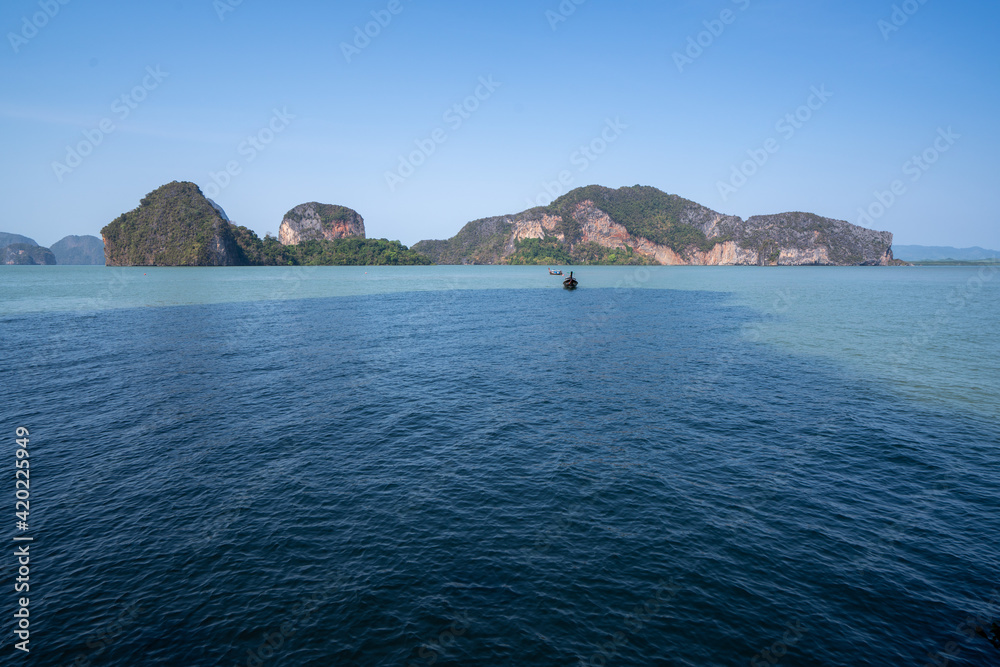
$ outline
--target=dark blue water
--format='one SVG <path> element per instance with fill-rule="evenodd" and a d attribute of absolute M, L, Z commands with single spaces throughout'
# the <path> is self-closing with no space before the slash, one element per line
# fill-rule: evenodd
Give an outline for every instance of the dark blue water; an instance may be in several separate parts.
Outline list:
<path fill-rule="evenodd" d="M 739 334 L 759 316 L 715 292 L 584 289 L 437 292 L 74 313 L 29 314 L 0 319 L 4 397 L 0 411 L 11 469 L 15 426 L 31 429 L 32 665 L 922 665 L 948 651 L 949 665 L 998 665 L 1000 651 L 964 628 L 967 618 L 999 619 L 1000 427 L 975 414 L 910 402 L 878 383 L 821 359 L 780 354 Z M 1 661 L 21 665 L 6 623 Z M 11 619 L 16 595 L 5 585 L 4 618 Z M 13 580 L 13 557 L 7 554 L 3 568 Z"/>

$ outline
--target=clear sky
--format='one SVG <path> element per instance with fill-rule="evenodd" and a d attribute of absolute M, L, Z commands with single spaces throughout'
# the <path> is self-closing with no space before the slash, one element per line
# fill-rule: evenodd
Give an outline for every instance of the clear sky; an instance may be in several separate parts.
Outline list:
<path fill-rule="evenodd" d="M 365 218 L 368 236 L 415 241 L 449 237 L 471 219 L 523 210 L 570 186 L 648 184 L 740 217 L 801 209 L 894 232 L 896 243 L 1000 247 L 1000 209 L 998 105 L 1000 98 L 1000 4 L 966 0 L 894 0 L 846 0 L 744 0 L 613 2 L 602 0 L 510 0 L 484 3 L 420 0 L 315 1 L 189 0 L 126 3 L 100 0 L 5 0 L 0 9 L 0 92 L 2 231 L 22 233 L 47 246 L 67 234 L 94 234 L 150 191 L 172 180 L 193 180 L 236 221 L 260 233 L 276 232 L 284 213 L 299 203 L 314 201 L 350 206 Z"/>

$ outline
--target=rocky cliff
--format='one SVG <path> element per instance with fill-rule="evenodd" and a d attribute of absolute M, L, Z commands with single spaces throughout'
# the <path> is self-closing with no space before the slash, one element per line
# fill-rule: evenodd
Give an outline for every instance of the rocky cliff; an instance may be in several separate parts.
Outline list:
<path fill-rule="evenodd" d="M 280 226 L 278 239 L 282 245 L 296 245 L 309 240 L 334 240 L 352 237 L 365 238 L 364 220 L 355 210 L 341 206 L 310 202 L 295 207 L 286 214 Z"/>
<path fill-rule="evenodd" d="M 892 233 L 879 232 L 808 213 L 790 213 L 752 217 L 747 220 L 718 213 L 691 201 L 648 187 L 638 186 L 613 190 L 595 185 L 569 192 L 549 206 L 529 210 L 516 215 L 482 219 L 467 224 L 454 238 L 443 241 L 422 241 L 412 248 L 443 264 L 656 263 L 666 265 L 888 265 L 892 263 Z"/>
<path fill-rule="evenodd" d="M 65 237 L 51 246 L 51 250 L 59 265 L 104 265 L 105 261 L 103 240 L 94 236 L 77 236 L 71 235 Z"/>
<path fill-rule="evenodd" d="M 15 243 L 0 249 L 0 264 L 9 265 L 56 265 L 58 261 L 50 249 L 34 245 L 23 243 Z"/>
<path fill-rule="evenodd" d="M 243 264 L 240 249 L 236 242 L 232 225 L 228 223 L 194 183 L 174 181 L 155 190 L 144 197 L 137 208 L 120 216 L 102 229 L 106 266 L 231 266 Z"/>

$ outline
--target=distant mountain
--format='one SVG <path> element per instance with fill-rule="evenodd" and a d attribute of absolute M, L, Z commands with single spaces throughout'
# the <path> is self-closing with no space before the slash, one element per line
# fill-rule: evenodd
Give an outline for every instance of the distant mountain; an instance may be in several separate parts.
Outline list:
<path fill-rule="evenodd" d="M 206 198 L 209 203 L 213 206 L 225 221 L 230 222 L 232 221 L 230 219 L 224 210 L 220 205 L 210 198 Z"/>
<path fill-rule="evenodd" d="M 0 249 L 0 264 L 9 265 L 56 265 L 57 261 L 55 256 L 48 248 L 40 247 L 35 244 L 19 243 L 15 243 Z"/>
<path fill-rule="evenodd" d="M 102 239 L 94 236 L 78 236 L 70 235 L 53 244 L 50 249 L 55 256 L 59 265 L 105 265 L 104 246 Z"/>
<path fill-rule="evenodd" d="M 0 249 L 12 244 L 25 244 L 33 246 L 38 246 L 37 242 L 30 238 L 19 234 L 6 233 L 0 232 Z"/>
<path fill-rule="evenodd" d="M 892 233 L 876 231 L 810 213 L 796 212 L 751 217 L 745 221 L 738 217 L 720 214 L 697 203 L 645 185 L 612 189 L 594 185 L 573 190 L 547 206 L 530 209 L 519 214 L 480 219 L 467 224 L 452 239 L 418 242 L 412 248 L 440 264 L 635 264 L 690 265 L 893 265 Z"/>
<path fill-rule="evenodd" d="M 904 245 L 893 246 L 894 256 L 907 262 L 920 261 L 940 261 L 944 260 L 971 261 L 1000 258 L 1000 251 L 984 249 L 980 247 L 960 248 L 941 246 Z"/>

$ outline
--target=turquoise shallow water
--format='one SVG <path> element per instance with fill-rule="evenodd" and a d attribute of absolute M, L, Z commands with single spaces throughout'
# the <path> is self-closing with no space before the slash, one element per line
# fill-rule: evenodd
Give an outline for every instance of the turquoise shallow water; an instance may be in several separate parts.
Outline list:
<path fill-rule="evenodd" d="M 964 268 L 806 268 L 584 267 L 578 292 L 567 293 L 540 268 L 464 267 L 265 269 L 114 269 L 99 267 L 0 267 L 0 333 L 5 359 L 0 425 L 32 428 L 32 504 L 37 664 L 511 665 L 922 664 L 948 650 L 954 664 L 995 665 L 1000 652 L 958 628 L 969 617 L 1000 619 L 999 550 L 1000 271 Z"/>
<path fill-rule="evenodd" d="M 665 289 L 724 293 L 730 303 L 745 305 L 761 316 L 744 327 L 742 338 L 775 346 L 787 352 L 831 359 L 878 378 L 917 399 L 967 407 L 996 417 L 1000 396 L 1000 360 L 994 335 L 1000 325 L 1000 267 L 857 267 L 583 267 L 586 289 Z M 0 312 L 9 315 L 59 311 L 88 312 L 116 309 L 365 296 L 403 292 L 514 289 L 560 289 L 559 281 L 537 267 L 446 266 L 442 267 L 319 267 L 203 269 L 175 268 L 37 267 L 0 267 Z M 587 329 L 600 326 L 591 320 Z"/>

